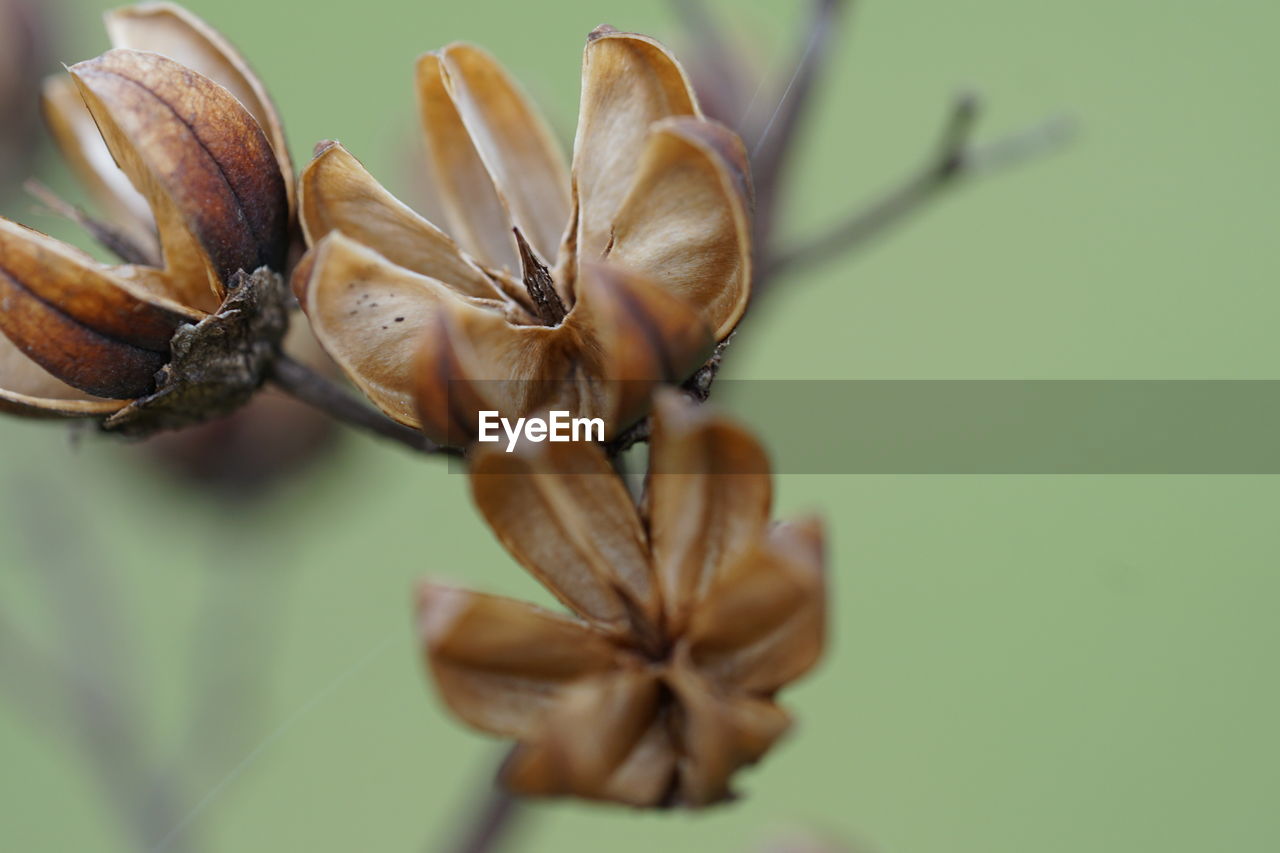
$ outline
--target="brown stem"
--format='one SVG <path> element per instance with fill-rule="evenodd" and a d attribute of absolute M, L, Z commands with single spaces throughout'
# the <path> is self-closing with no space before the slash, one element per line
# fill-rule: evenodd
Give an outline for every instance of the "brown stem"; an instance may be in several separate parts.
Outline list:
<path fill-rule="evenodd" d="M 282 355 L 273 362 L 268 378 L 286 393 L 349 426 L 397 442 L 414 451 L 425 454 L 439 454 L 458 455 L 456 450 L 435 444 L 417 431 L 396 423 L 359 401 L 342 387 L 293 359 Z"/>
<path fill-rule="evenodd" d="M 1012 167 L 1059 146 L 1069 139 L 1074 129 L 1072 121 L 1060 117 L 983 145 L 973 146 L 970 141 L 979 110 L 978 100 L 970 94 L 957 98 L 948 117 L 936 152 L 922 167 L 879 199 L 856 212 L 827 233 L 792 248 L 774 253 L 761 275 L 768 276 L 791 273 L 848 251 L 904 220 L 944 192 L 971 178 Z"/>
<path fill-rule="evenodd" d="M 755 235 L 759 244 L 772 231 L 779 204 L 788 161 L 795 149 L 795 140 L 812 103 L 812 95 L 827 66 L 830 46 L 839 18 L 850 4 L 847 0 L 813 0 L 811 17 L 796 59 L 793 73 L 780 93 L 775 109 L 763 126 L 757 130 L 753 122 L 742 129 L 751 150 L 752 171 L 755 179 L 756 203 Z"/>
<path fill-rule="evenodd" d="M 500 849 L 504 840 L 509 834 L 515 820 L 521 812 L 521 799 L 507 790 L 499 783 L 489 779 L 483 799 L 474 811 L 472 819 L 450 848 L 454 853 L 491 853 Z"/>

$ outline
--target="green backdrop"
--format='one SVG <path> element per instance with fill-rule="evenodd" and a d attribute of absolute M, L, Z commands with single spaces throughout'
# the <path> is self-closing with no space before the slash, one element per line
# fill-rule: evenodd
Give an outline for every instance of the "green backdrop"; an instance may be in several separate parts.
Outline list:
<path fill-rule="evenodd" d="M 1280 848 L 1280 693 L 1276 677 L 1280 478 L 786 476 L 779 481 L 781 514 L 819 508 L 831 521 L 835 599 L 833 644 L 823 667 L 785 698 L 801 719 L 793 737 L 741 780 L 743 801 L 702 814 L 643 814 L 572 804 L 538 806 L 514 849 L 533 851 L 747 851 L 801 826 L 831 834 L 858 850 L 904 853 L 1268 853 Z M 141 745 L 121 740 L 94 692 L 44 695 L 50 661 L 34 664 L 11 634 L 0 638 L 0 849 L 132 851 L 120 780 L 106 783 L 94 758 L 106 744 L 163 792 L 148 820 L 177 830 L 172 845 L 231 851 L 429 850 L 468 807 L 496 749 L 446 716 L 421 674 L 411 630 L 409 588 L 427 573 L 513 594 L 540 596 L 475 518 L 461 477 L 364 438 L 350 438 L 335 461 L 263 504 L 227 507 L 155 475 L 140 454 L 63 428 L 0 421 L 0 613 L 24 641 L 96 676 Z M 832 74 L 795 172 L 788 232 L 819 228 L 914 165 L 930 146 L 948 97 L 959 86 L 980 89 L 989 105 L 980 133 L 996 133 L 1062 110 L 1078 116 L 1083 132 L 1071 150 L 956 193 L 866 252 L 782 284 L 728 362 L 735 378 L 1275 378 L 1280 364 L 1276 32 L 1280 6 L 1252 0 L 1217 3 L 868 0 L 843 24 Z M 666 4 L 633 0 L 482 2 L 192 0 L 248 54 L 280 104 L 300 162 L 318 139 L 339 138 L 394 188 L 412 181 L 415 121 L 411 63 L 419 53 L 458 38 L 484 43 L 522 77 L 567 134 L 574 118 L 583 36 L 601 21 L 670 38 L 676 23 Z M 782 65 L 804 3 L 722 3 L 756 42 L 762 68 Z M 60 60 L 70 63 L 104 49 L 99 0 L 66 3 Z M 88 711 L 98 727 L 71 736 L 61 717 Z M 38 227 L 55 228 L 18 202 L 7 211 Z M 795 440 L 816 412 L 797 412 L 787 440 Z M 164 784 L 173 764 L 194 782 Z"/>

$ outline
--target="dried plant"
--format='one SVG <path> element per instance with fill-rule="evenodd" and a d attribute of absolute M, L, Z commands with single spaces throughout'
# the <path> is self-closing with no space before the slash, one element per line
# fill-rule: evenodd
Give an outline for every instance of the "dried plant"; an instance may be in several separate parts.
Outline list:
<path fill-rule="evenodd" d="M 745 151 L 734 133 L 703 117 L 677 59 L 651 38 L 600 27 L 589 36 L 584 56 L 581 106 L 571 174 L 546 123 L 500 64 L 477 47 L 458 43 L 421 58 L 417 83 L 435 183 L 447 214 L 451 238 L 390 195 L 341 145 L 325 144 L 300 178 L 300 216 L 311 250 L 295 276 L 295 290 L 321 342 L 375 404 L 398 422 L 421 429 L 436 443 L 459 445 L 473 438 L 476 410 L 491 409 L 516 417 L 547 406 L 604 418 L 610 437 L 645 413 L 652 384 L 684 381 L 734 329 L 747 305 L 751 275 L 749 178 Z"/>
<path fill-rule="evenodd" d="M 847 248 L 898 220 L 962 176 L 1019 159 L 1049 136 L 1020 137 L 980 149 L 969 144 L 976 101 L 961 99 L 927 168 L 868 209 L 798 249 L 777 246 L 775 224 L 787 160 L 826 53 L 839 0 L 815 0 L 812 30 L 768 120 L 715 121 L 740 110 L 747 63 L 734 56 L 694 2 L 688 24 L 703 46 L 697 73 L 706 111 L 673 54 L 652 38 L 600 26 L 588 36 L 572 164 L 510 74 L 479 47 L 456 43 L 419 59 L 416 78 L 433 179 L 447 232 L 398 202 L 341 144 L 325 142 L 296 182 L 276 109 L 241 55 L 205 22 L 172 4 L 144 4 L 107 15 L 113 49 L 45 85 L 45 115 L 53 135 L 98 205 L 94 216 L 36 188 L 47 205 L 82 225 L 121 262 L 110 265 L 37 232 L 0 219 L 0 409 L 28 416 L 85 418 L 131 436 L 201 424 L 241 408 L 266 382 L 338 420 L 427 453 L 465 453 L 475 504 L 513 556 L 573 612 L 570 616 L 432 581 L 418 589 L 418 623 L 426 661 L 444 702 L 468 724 L 516 742 L 499 776 L 505 788 L 465 840 L 466 851 L 492 850 L 515 810 L 513 796 L 573 796 L 645 807 L 706 806 L 731 798 L 736 772 L 764 756 L 792 722 L 775 695 L 820 660 L 826 635 L 825 536 L 819 521 L 771 522 L 772 480 L 766 451 L 748 429 L 700 405 L 753 295 L 772 277 Z M 605 419 L 607 443 L 518 443 L 511 452 L 473 444 L 481 409 L 516 417 L 552 408 Z M 281 461 L 280 443 L 262 445 L 257 435 L 246 443 L 193 441 L 181 454 L 221 454 L 214 465 L 242 482 Z M 375 408 L 283 350 L 292 307 L 284 282 L 290 280 L 308 322 L 293 333 L 317 340 Z M 621 473 L 628 446 L 651 438 L 650 468 L 639 503 Z M 275 434 L 300 444 L 300 431 L 279 415 Z"/>
<path fill-rule="evenodd" d="M 45 113 L 58 143 L 110 217 L 110 225 L 74 212 L 125 263 L 109 266 L 70 246 L 4 219 L 0 221 L 3 273 L 0 277 L 0 406 L 31 416 L 108 417 L 108 425 L 136 429 L 185 425 L 235 409 L 254 392 L 287 326 L 278 278 L 284 270 L 290 221 L 292 172 L 274 109 L 238 54 L 198 20 L 174 7 L 162 5 L 123 10 L 106 16 L 115 50 L 69 68 L 68 77 L 50 81 L 45 88 Z M 218 80 L 194 71 L 195 64 L 216 75 Z"/>
<path fill-rule="evenodd" d="M 771 482 L 765 450 L 747 430 L 672 391 L 659 396 L 645 511 L 639 512 L 602 451 L 593 445 L 523 444 L 514 455 L 490 448 L 474 457 L 471 479 L 475 504 L 514 557 L 576 614 L 572 619 L 520 602 L 426 582 L 419 590 L 419 626 L 428 662 L 444 701 L 470 725 L 520 742 L 502 771 L 505 782 L 518 794 L 581 796 L 639 806 L 712 804 L 727 798 L 735 771 L 763 756 L 791 722 L 773 699 L 775 692 L 808 671 L 821 655 L 825 630 L 824 536 L 817 520 L 771 525 Z"/>

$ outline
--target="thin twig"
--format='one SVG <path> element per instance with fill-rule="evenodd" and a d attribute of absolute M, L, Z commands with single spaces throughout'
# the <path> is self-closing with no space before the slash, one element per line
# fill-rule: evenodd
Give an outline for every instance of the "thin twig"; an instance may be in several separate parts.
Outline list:
<path fill-rule="evenodd" d="M 752 172 L 755 177 L 756 205 L 755 231 L 757 239 L 770 233 L 777 211 L 788 158 L 795 149 L 795 139 L 810 105 L 814 88 L 825 70 L 832 36 L 840 15 L 849 4 L 847 0 L 814 0 L 812 16 L 792 74 L 780 95 L 774 111 L 758 134 L 753 127 L 742 128 L 751 149 Z"/>
<path fill-rule="evenodd" d="M 440 454 L 457 455 L 457 451 L 437 445 L 418 432 L 394 422 L 361 402 L 339 385 L 287 356 L 279 356 L 272 365 L 269 379 L 288 394 L 351 427 L 397 442 L 414 451 L 425 454 Z"/>
<path fill-rule="evenodd" d="M 473 818 L 450 849 L 456 853 L 491 853 L 501 848 L 503 840 L 509 833 L 515 819 L 521 812 L 521 799 L 490 778 L 486 780 L 487 788 L 482 801 L 475 810 Z"/>
<path fill-rule="evenodd" d="M 936 152 L 923 166 L 875 202 L 859 210 L 827 233 L 792 248 L 776 252 L 762 274 L 768 276 L 791 273 L 848 251 L 904 220 L 944 192 L 972 178 L 1010 168 L 1060 146 L 1069 140 L 1074 130 L 1074 123 L 1062 116 L 983 145 L 971 145 L 971 138 L 979 109 L 977 98 L 967 95 L 957 98 L 948 117 Z"/>
<path fill-rule="evenodd" d="M 33 178 L 24 183 L 25 191 L 48 208 L 51 213 L 69 220 L 82 228 L 97 242 L 125 263 L 146 266 L 160 266 L 160 260 L 122 231 L 93 217 L 80 208 L 64 200 L 45 184 Z"/>

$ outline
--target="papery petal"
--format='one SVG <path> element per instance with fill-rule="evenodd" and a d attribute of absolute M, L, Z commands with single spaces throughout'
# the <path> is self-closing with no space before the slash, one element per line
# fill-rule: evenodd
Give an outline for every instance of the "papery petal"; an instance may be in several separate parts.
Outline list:
<path fill-rule="evenodd" d="M 180 324 L 202 320 L 204 314 L 153 294 L 115 274 L 115 268 L 106 267 L 78 249 L 6 219 L 0 218 L 0 267 L 36 298 L 49 304 L 72 319 L 106 335 L 145 349 L 167 352 L 172 337 Z"/>
<path fill-rule="evenodd" d="M 299 215 L 308 245 L 313 245 L 334 229 L 376 251 L 389 261 L 453 287 L 461 293 L 482 298 L 500 298 L 501 292 L 484 272 L 462 252 L 452 240 L 397 199 L 375 180 L 359 161 L 338 143 L 329 143 L 304 170 L 299 181 Z"/>
<path fill-rule="evenodd" d="M 449 232 L 467 252 L 487 266 L 517 271 L 519 267 L 511 219 L 446 87 L 441 56 L 431 53 L 420 58 L 417 67 L 417 87 L 429 162 L 442 205 L 447 215 Z"/>
<path fill-rule="evenodd" d="M 679 764 L 679 797 L 684 804 L 695 807 L 715 804 L 729 797 L 732 777 L 742 768 L 759 760 L 788 729 L 791 721 L 789 715 L 772 701 L 743 694 L 721 692 L 683 664 L 678 663 L 669 670 L 666 680 L 680 704 L 682 753 Z"/>
<path fill-rule="evenodd" d="M 654 125 L 631 191 L 615 217 L 609 260 L 646 274 L 694 306 L 714 330 L 716 340 L 727 338 L 745 311 L 750 297 L 752 269 L 751 227 L 751 197 L 747 156 L 737 135 L 721 125 L 695 118 L 672 118 Z"/>
<path fill-rule="evenodd" d="M 666 609 L 669 630 L 677 634 L 685 624 L 689 614 L 716 580 L 718 572 L 752 547 L 767 525 L 773 496 L 768 456 L 754 435 L 708 407 L 694 406 L 675 392 L 663 392 L 655 400 L 654 434 L 651 445 L 647 506 L 654 561 Z"/>
<path fill-rule="evenodd" d="M 710 330 L 690 305 L 650 279 L 613 264 L 587 264 L 582 267 L 578 287 L 578 301 L 565 323 L 579 331 L 583 341 L 584 361 L 589 371 L 600 378 L 599 391 L 608 400 L 600 405 L 606 413 L 606 436 L 613 437 L 648 411 L 654 386 L 663 383 L 678 383 L 689 377 L 711 354 L 713 346 Z"/>
<path fill-rule="evenodd" d="M 587 261 L 598 259 L 608 245 L 614 219 L 639 170 L 651 123 L 673 116 L 700 115 L 689 81 L 679 63 L 662 45 L 648 37 L 600 27 L 590 35 L 584 52 L 580 111 L 574 147 L 573 173 L 580 209 L 579 255 Z"/>
<path fill-rule="evenodd" d="M 654 646 L 659 605 L 649 563 L 646 537 L 630 494 L 598 447 L 589 443 L 562 443 L 522 441 L 511 454 L 496 446 L 479 446 L 473 458 L 471 480 L 474 501 L 500 541 L 519 562 L 570 608 L 602 631 L 633 643 Z"/>
<path fill-rule="evenodd" d="M 641 807 L 658 805 L 669 791 L 676 760 L 660 705 L 661 693 L 655 676 L 641 670 L 625 671 L 586 680 L 564 690 L 546 715 L 546 722 L 536 737 L 519 745 L 504 768 L 502 779 L 509 789 L 521 795 L 542 796 L 567 795 L 618 802 Z"/>
<path fill-rule="evenodd" d="M 826 610 L 824 535 L 821 523 L 815 519 L 775 526 L 751 549 L 722 571 L 713 587 L 692 614 L 686 636 L 691 662 L 709 678 L 727 687 L 768 695 L 806 673 L 821 656 L 825 644 Z"/>
<path fill-rule="evenodd" d="M 109 11 L 103 17 L 113 47 L 160 53 L 198 72 L 229 91 L 250 113 L 265 133 L 273 149 L 284 180 L 291 211 L 293 202 L 294 173 L 282 124 L 278 112 L 265 87 L 244 58 L 226 37 L 191 12 L 173 3 L 155 1 Z"/>
<path fill-rule="evenodd" d="M 79 180 L 83 183 L 105 219 L 127 236 L 130 241 L 154 257 L 160 257 L 154 218 L 145 197 L 135 189 L 126 175 L 116 164 L 88 108 L 71 78 L 61 74 L 45 80 L 42 92 L 42 104 L 45 121 L 59 149 Z"/>
<path fill-rule="evenodd" d="M 321 346 L 357 386 L 379 408 L 395 421 L 416 428 L 419 424 L 412 392 L 417 353 L 428 330 L 433 328 L 441 303 L 462 298 L 443 283 L 407 270 L 335 230 L 313 247 L 294 271 L 293 288 Z"/>
<path fill-rule="evenodd" d="M 28 358 L 4 334 L 0 334 L 0 412 L 31 417 L 98 417 L 112 414 L 127 405 L 127 401 L 110 400 L 94 397 L 69 386 L 49 374 Z"/>
<path fill-rule="evenodd" d="M 447 446 L 464 447 L 476 440 L 480 411 L 493 410 L 506 417 L 517 418 L 549 405 L 577 412 L 584 411 L 581 401 L 589 389 L 582 378 L 574 375 L 577 358 L 577 340 L 570 329 L 512 323 L 512 318 L 523 319 L 524 310 L 508 303 L 483 304 L 454 301 L 439 313 L 432 328 L 425 334 L 418 353 L 415 391 L 421 428 L 430 439 Z"/>
<path fill-rule="evenodd" d="M 452 710 L 472 726 L 492 734 L 520 738 L 533 737 L 546 712 L 566 686 L 578 680 L 615 669 L 623 656 L 614 646 L 583 623 L 545 611 L 527 603 L 426 582 L 418 588 L 417 623 L 425 657 L 441 695 Z"/>
<path fill-rule="evenodd" d="M 288 200 L 283 177 L 269 143 L 255 120 L 225 88 L 159 54 L 116 49 L 70 69 L 116 161 L 148 199 L 155 214 L 165 262 L 177 301 L 206 310 L 216 309 L 224 285 L 237 270 L 253 271 L 263 265 L 281 271 L 287 246 Z"/>
<path fill-rule="evenodd" d="M 0 329 L 26 356 L 59 379 L 90 394 L 115 399 L 126 399 L 144 395 L 154 389 L 154 374 L 168 361 L 168 354 L 141 349 L 103 335 L 81 324 L 34 296 L 9 274 L 0 271 Z"/>
<path fill-rule="evenodd" d="M 570 214 L 570 181 L 563 154 L 548 124 L 514 80 L 491 55 L 471 44 L 453 44 L 440 51 L 445 85 L 479 155 L 510 215 L 512 225 L 519 228 L 545 261 L 553 262 Z"/>
<path fill-rule="evenodd" d="M 55 377 L 89 394 L 117 399 L 140 396 L 153 388 L 155 372 L 169 360 L 169 341 L 182 323 L 199 318 L 181 307 L 150 296 L 112 274 L 81 252 L 9 221 L 0 219 L 0 329 L 25 355 Z"/>

